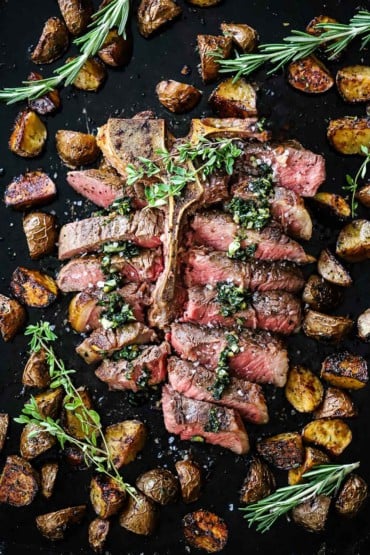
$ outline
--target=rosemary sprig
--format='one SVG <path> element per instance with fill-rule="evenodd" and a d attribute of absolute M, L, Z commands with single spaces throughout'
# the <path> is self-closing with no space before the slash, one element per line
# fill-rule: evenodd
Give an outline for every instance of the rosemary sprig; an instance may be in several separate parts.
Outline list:
<path fill-rule="evenodd" d="M 257 524 L 256 530 L 263 533 L 269 530 L 278 518 L 291 510 L 298 505 L 307 501 L 320 494 L 327 495 L 335 494 L 346 476 L 361 465 L 358 461 L 355 463 L 342 465 L 338 464 L 321 465 L 306 473 L 303 476 L 306 481 L 296 485 L 288 486 L 277 489 L 274 493 L 258 501 L 240 509 L 245 513 L 244 518 L 248 521 L 249 525 Z"/>
<path fill-rule="evenodd" d="M 14 420 L 20 424 L 35 424 L 56 438 L 62 447 L 67 443 L 74 445 L 80 449 L 83 453 L 86 464 L 93 467 L 96 472 L 102 473 L 113 479 L 121 489 L 134 496 L 136 491 L 128 484 L 124 482 L 115 465 L 110 454 L 103 431 L 99 414 L 95 411 L 85 406 L 78 390 L 74 385 L 70 377 L 76 370 L 67 369 L 63 361 L 56 356 L 53 348 L 50 344 L 58 339 L 48 322 L 42 322 L 35 325 L 29 325 L 24 334 L 30 337 L 30 348 L 32 352 L 45 351 L 51 379 L 50 388 L 63 387 L 65 394 L 63 405 L 65 410 L 74 412 L 80 423 L 85 436 L 83 439 L 77 439 L 66 432 L 59 421 L 41 414 L 35 398 L 31 397 L 30 401 L 24 405 L 21 415 Z"/>
<path fill-rule="evenodd" d="M 258 48 L 257 53 L 236 54 L 236 59 L 224 60 L 216 53 L 220 66 L 220 72 L 227 73 L 236 73 L 235 80 L 244 75 L 249 75 L 267 63 L 271 64 L 268 75 L 291 62 L 310 55 L 320 47 L 324 49 L 330 59 L 334 59 L 354 38 L 362 36 L 360 49 L 364 48 L 370 41 L 370 10 L 361 10 L 352 17 L 348 24 L 334 23 L 324 23 L 316 25 L 324 30 L 318 37 L 302 31 L 293 30 L 290 35 L 284 38 L 282 43 L 261 44 Z"/>
<path fill-rule="evenodd" d="M 59 86 L 64 82 L 65 86 L 70 85 L 75 79 L 82 67 L 90 57 L 94 56 L 101 48 L 109 32 L 112 28 L 117 27 L 118 34 L 125 37 L 125 29 L 129 13 L 129 0 L 112 0 L 108 4 L 92 16 L 92 21 L 89 25 L 89 30 L 82 36 L 74 39 L 73 43 L 79 48 L 81 54 L 55 70 L 51 77 L 35 81 L 24 81 L 22 87 L 6 88 L 0 91 L 0 100 L 10 104 L 29 99 L 35 99 L 44 95 Z"/>
<path fill-rule="evenodd" d="M 357 190 L 359 186 L 359 179 L 365 179 L 367 171 L 367 167 L 370 161 L 370 149 L 362 144 L 361 149 L 362 152 L 365 156 L 365 158 L 354 178 L 347 174 L 346 179 L 347 185 L 343 186 L 343 190 L 351 192 L 351 214 L 352 218 L 356 216 L 356 212 L 358 207 L 358 203 L 356 200 L 356 196 Z"/>

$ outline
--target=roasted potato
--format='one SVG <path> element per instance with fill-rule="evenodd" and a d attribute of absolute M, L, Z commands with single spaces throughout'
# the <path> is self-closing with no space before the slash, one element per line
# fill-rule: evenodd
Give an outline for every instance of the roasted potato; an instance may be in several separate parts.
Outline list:
<path fill-rule="evenodd" d="M 370 221 L 366 220 L 354 220 L 342 229 L 338 237 L 336 247 L 336 254 L 348 262 L 358 262 L 370 258 Z"/>
<path fill-rule="evenodd" d="M 103 552 L 106 539 L 109 532 L 110 525 L 109 521 L 100 518 L 96 518 L 90 523 L 88 531 L 88 538 L 89 544 L 92 550 L 96 553 L 100 554 Z"/>
<path fill-rule="evenodd" d="M 339 419 L 319 419 L 311 422 L 305 426 L 302 433 L 304 441 L 323 447 L 327 451 L 334 456 L 340 455 L 350 443 L 352 439 L 352 434 L 350 429 L 346 423 Z"/>
<path fill-rule="evenodd" d="M 256 105 L 257 101 L 257 96 L 254 87 L 249 83 L 247 83 L 245 79 L 241 78 L 234 82 L 233 78 L 229 78 L 218 85 L 209 98 L 209 102 L 213 109 L 219 116 L 224 117 L 245 118 L 257 115 L 257 109 Z"/>
<path fill-rule="evenodd" d="M 313 55 L 311 55 L 304 58 L 291 62 L 288 67 L 288 81 L 291 86 L 299 91 L 311 94 L 319 94 L 328 91 L 334 84 L 334 80 L 330 72 L 322 62 Z"/>
<path fill-rule="evenodd" d="M 187 514 L 183 519 L 183 526 L 184 536 L 186 540 L 192 547 L 204 550 L 210 553 L 219 552 L 225 548 L 228 538 L 228 530 L 225 521 L 215 514 L 209 511 L 203 509 Z"/>
<path fill-rule="evenodd" d="M 370 66 L 360 65 L 355 65 L 353 66 L 348 66 L 340 69 L 337 73 L 336 78 L 336 82 L 338 90 L 344 100 L 351 103 L 365 102 L 370 101 Z"/>
<path fill-rule="evenodd" d="M 48 499 L 52 496 L 56 479 L 57 477 L 59 466 L 57 462 L 50 462 L 44 464 L 41 468 L 41 492 L 44 497 Z"/>
<path fill-rule="evenodd" d="M 18 114 L 8 144 L 9 148 L 13 153 L 26 158 L 32 158 L 38 156 L 43 150 L 47 137 L 47 130 L 44 124 L 36 113 L 31 110 L 26 109 Z"/>
<path fill-rule="evenodd" d="M 119 518 L 119 522 L 122 527 L 136 534 L 148 536 L 153 533 L 157 524 L 158 519 L 158 515 L 155 503 L 140 492 L 135 492 L 135 497 L 129 496 L 125 507 Z"/>
<path fill-rule="evenodd" d="M 329 387 L 325 392 L 323 401 L 319 408 L 315 411 L 314 416 L 316 419 L 329 418 L 348 418 L 357 416 L 357 411 L 351 398 L 348 393 L 340 389 L 332 387 Z"/>
<path fill-rule="evenodd" d="M 21 330 L 25 323 L 26 319 L 26 313 L 24 308 L 15 300 L 9 298 L 4 295 L 0 294 L 0 331 L 4 341 L 11 341 L 17 333 Z"/>
<path fill-rule="evenodd" d="M 0 413 L 0 454 L 5 444 L 9 423 L 9 415 L 5 413 Z"/>
<path fill-rule="evenodd" d="M 249 52 L 253 51 L 256 46 L 258 39 L 258 35 L 255 29 L 246 24 L 223 23 L 220 26 L 223 34 L 232 38 L 233 43 L 238 47 L 244 52 Z"/>
<path fill-rule="evenodd" d="M 341 196 L 337 194 L 326 192 L 318 192 L 313 198 L 315 204 L 320 211 L 325 215 L 331 216 L 340 221 L 345 221 L 349 219 L 351 215 L 351 208 L 346 200 Z"/>
<path fill-rule="evenodd" d="M 302 327 L 305 334 L 313 339 L 337 342 L 341 341 L 350 331 L 353 325 L 353 321 L 349 318 L 338 316 L 331 316 L 312 310 L 308 310 L 304 318 Z"/>
<path fill-rule="evenodd" d="M 47 388 L 50 384 L 51 380 L 48 367 L 46 353 L 42 348 L 40 350 L 31 354 L 27 362 L 23 371 L 22 380 L 22 385 L 30 387 L 36 387 L 40 389 Z"/>
<path fill-rule="evenodd" d="M 34 397 L 38 407 L 40 413 L 45 417 L 50 417 L 56 419 L 59 415 L 61 408 L 63 396 L 63 390 L 62 386 L 57 388 L 48 390 L 39 394 Z"/>
<path fill-rule="evenodd" d="M 59 108 L 61 103 L 60 96 L 58 90 L 53 90 L 40 97 L 35 99 L 29 100 L 28 103 L 30 109 L 40 115 L 45 115 L 50 114 L 54 112 Z M 37 81 L 43 79 L 43 76 L 40 74 L 35 72 L 31 72 L 26 79 L 29 81 Z"/>
<path fill-rule="evenodd" d="M 99 517 L 106 519 L 117 513 L 122 507 L 126 498 L 126 492 L 121 489 L 115 481 L 111 478 L 102 474 L 98 474 L 91 479 L 90 486 L 90 500 L 94 510 Z"/>
<path fill-rule="evenodd" d="M 370 309 L 366 309 L 358 318 L 357 321 L 358 335 L 361 340 L 368 342 L 370 339 Z"/>
<path fill-rule="evenodd" d="M 86 91 L 95 92 L 101 87 L 104 82 L 106 78 L 106 69 L 103 63 L 97 58 L 89 58 L 81 68 L 73 82 L 73 85 L 78 89 Z M 70 58 L 66 61 L 70 61 L 74 58 Z"/>
<path fill-rule="evenodd" d="M 282 470 L 288 470 L 297 467 L 302 464 L 304 455 L 301 435 L 296 432 L 286 432 L 260 440 L 257 444 L 257 451 L 266 461 Z"/>
<path fill-rule="evenodd" d="M 292 511 L 292 517 L 295 522 L 303 527 L 310 532 L 322 532 L 325 528 L 331 501 L 331 497 L 320 495 L 309 500 L 294 507 Z"/>
<path fill-rule="evenodd" d="M 345 389 L 362 389 L 367 383 L 369 378 L 366 360 L 359 355 L 352 354 L 347 351 L 343 351 L 334 353 L 326 357 L 321 366 L 321 377 L 331 385 L 337 387 Z"/>
<path fill-rule="evenodd" d="M 161 104 L 174 113 L 183 113 L 191 110 L 199 103 L 201 96 L 201 92 L 192 85 L 172 80 L 165 80 L 158 83 L 156 87 L 156 93 Z"/>
<path fill-rule="evenodd" d="M 119 468 L 133 461 L 136 457 L 139 451 L 143 449 L 146 439 L 147 432 L 143 423 L 137 420 L 127 420 L 107 427 L 105 435 L 108 448 L 113 461 L 117 468 Z"/>
<path fill-rule="evenodd" d="M 190 460 L 180 460 L 182 461 L 177 461 L 175 465 L 179 480 L 183 503 L 190 503 L 195 501 L 199 498 L 202 485 L 202 476 L 200 468 L 196 463 Z"/>
<path fill-rule="evenodd" d="M 218 36 L 212 35 L 197 35 L 197 42 L 200 59 L 200 64 L 199 68 L 202 79 L 206 83 L 216 80 L 219 74 L 219 64 L 214 54 L 218 53 L 220 58 L 227 58 L 230 56 L 232 47 L 232 41 L 231 37 Z"/>
<path fill-rule="evenodd" d="M 366 207 L 369 208 L 370 206 L 370 183 L 368 183 L 362 187 L 358 190 L 356 194 L 356 198 Z"/>
<path fill-rule="evenodd" d="M 319 15 L 312 19 L 309 23 L 306 28 L 306 32 L 312 35 L 316 36 L 320 36 L 324 31 L 325 30 L 321 27 L 316 26 L 319 24 L 333 23 L 337 23 L 339 22 L 335 19 L 329 16 L 323 15 Z"/>
<path fill-rule="evenodd" d="M 17 455 L 13 455 L 7 457 L 0 479 L 0 503 L 7 503 L 12 506 L 19 507 L 29 505 L 35 497 L 39 488 L 39 479 L 38 475 L 29 462 Z"/>
<path fill-rule="evenodd" d="M 146 38 L 147 38 L 165 24 L 173 20 L 182 13 L 182 9 L 172 0 L 141 0 L 138 10 L 137 15 L 138 26 L 140 34 Z"/>
<path fill-rule="evenodd" d="M 52 202 L 55 198 L 57 192 L 55 184 L 46 173 L 39 171 L 31 171 L 16 177 L 7 187 L 5 193 L 5 203 L 7 207 L 11 207 L 17 210 L 23 210 Z"/>
<path fill-rule="evenodd" d="M 30 423 L 25 425 L 22 431 L 20 441 L 20 452 L 22 457 L 27 460 L 30 460 L 45 452 L 55 445 L 56 441 L 54 437 L 37 424 Z"/>
<path fill-rule="evenodd" d="M 344 287 L 350 287 L 352 284 L 352 279 L 349 273 L 331 252 L 327 249 L 323 249 L 320 254 L 317 264 L 318 273 L 327 281 L 333 284 Z"/>
<path fill-rule="evenodd" d="M 69 42 L 69 37 L 67 28 L 64 22 L 57 17 L 51 17 L 45 23 L 39 40 L 31 55 L 31 60 L 37 64 L 47 64 L 56 60 L 62 56 L 68 48 Z"/>
<path fill-rule="evenodd" d="M 23 229 L 26 236 L 27 243 L 30 256 L 33 259 L 38 259 L 44 256 L 51 254 L 55 248 L 58 237 L 58 232 L 56 222 L 56 216 L 42 212 L 34 212 L 26 215 L 23 220 Z"/>
<path fill-rule="evenodd" d="M 251 126 L 251 120 L 247 119 L 223 118 L 201 118 L 203 119 L 194 118 L 191 122 L 190 129 L 187 138 L 191 144 L 195 144 L 198 142 L 200 137 L 215 138 L 229 138 L 248 139 L 253 135 L 255 138 L 257 129 L 255 122 Z M 267 141 L 271 136 L 271 132 L 263 130 L 258 133 L 258 140 L 262 142 Z"/>
<path fill-rule="evenodd" d="M 136 481 L 136 487 L 149 498 L 161 505 L 166 505 L 176 501 L 179 491 L 179 486 L 178 481 L 174 475 L 168 470 L 160 468 L 150 470 L 140 475 Z"/>
<path fill-rule="evenodd" d="M 311 370 L 303 366 L 296 365 L 290 369 L 285 389 L 285 395 L 287 399 L 296 410 L 303 413 L 314 411 L 320 404 L 323 397 L 324 389 L 320 380 Z"/>
<path fill-rule="evenodd" d="M 66 529 L 73 524 L 78 524 L 84 516 L 86 511 L 86 505 L 82 505 L 78 506 L 70 507 L 46 514 L 40 515 L 36 518 L 36 524 L 38 529 L 41 533 L 44 536 L 48 539 L 54 541 L 63 539 Z"/>
<path fill-rule="evenodd" d="M 276 486 L 275 479 L 269 467 L 258 458 L 254 456 L 249 467 L 247 475 L 243 483 L 240 494 L 240 502 L 246 504 L 256 502 L 271 494 L 275 490 Z"/>
<path fill-rule="evenodd" d="M 188 3 L 195 6 L 202 7 L 210 7 L 215 6 L 221 3 L 222 0 L 187 0 Z"/>
<path fill-rule="evenodd" d="M 309 446 L 305 448 L 305 456 L 304 461 L 302 465 L 296 468 L 289 470 L 288 475 L 288 483 L 291 485 L 295 485 L 301 482 L 304 474 L 310 470 L 315 466 L 329 463 L 330 460 L 327 454 L 320 450 L 313 447 Z"/>
<path fill-rule="evenodd" d="M 64 428 L 66 429 L 68 433 L 77 439 L 82 439 L 86 437 L 86 427 L 90 427 L 88 423 L 82 424 L 80 417 L 81 417 L 81 405 L 74 409 L 75 408 L 70 409 L 68 403 L 63 402 L 63 406 L 62 423 Z M 93 405 L 91 397 L 87 389 L 83 387 L 77 388 L 77 390 L 82 403 L 86 409 L 93 409 Z M 93 423 L 91 422 L 90 433 L 93 429 Z"/>
<path fill-rule="evenodd" d="M 344 483 L 335 502 L 335 508 L 341 516 L 352 518 L 359 512 L 368 496 L 368 487 L 366 482 L 359 476 L 355 474 L 351 474 Z"/>
<path fill-rule="evenodd" d="M 57 299 L 58 293 L 57 285 L 54 279 L 47 275 L 36 270 L 28 269 L 23 267 L 19 267 L 13 272 L 10 285 L 13 295 L 21 302 L 29 307 L 40 308 L 44 308 L 50 305 Z"/>
<path fill-rule="evenodd" d="M 360 118 L 347 116 L 342 118 L 333 120 L 330 121 L 327 133 L 328 140 L 337 151 L 343 154 L 363 154 L 361 147 L 364 146 L 370 148 L 370 117 Z"/>
<path fill-rule="evenodd" d="M 119 35 L 117 29 L 112 29 L 108 34 L 104 42 L 102 47 L 98 52 L 99 58 L 107 65 L 111 67 L 120 67 L 128 63 L 130 59 L 132 50 L 131 41 Z"/>
<path fill-rule="evenodd" d="M 69 32 L 74 36 L 82 34 L 86 29 L 93 13 L 93 5 L 91 0 L 58 0 L 58 5 Z"/>
<path fill-rule="evenodd" d="M 75 469 L 81 470 L 87 467 L 85 459 L 83 452 L 80 448 L 70 445 L 65 447 L 63 453 L 68 464 Z"/>
<path fill-rule="evenodd" d="M 302 300 L 313 309 L 319 311 L 333 309 L 339 305 L 343 296 L 341 290 L 337 287 L 328 282 L 318 275 L 312 274 L 309 277 L 305 285 L 302 295 Z"/>
<path fill-rule="evenodd" d="M 79 166 L 93 163 L 99 155 L 99 149 L 96 143 L 96 138 L 92 135 L 75 131 L 65 130 L 58 130 L 55 137 L 58 154 L 64 164 L 71 168 L 75 168 Z"/>

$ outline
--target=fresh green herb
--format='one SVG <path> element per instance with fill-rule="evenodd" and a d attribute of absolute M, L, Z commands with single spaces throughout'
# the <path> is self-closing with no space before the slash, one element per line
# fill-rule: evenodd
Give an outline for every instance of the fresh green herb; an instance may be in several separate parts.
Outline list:
<path fill-rule="evenodd" d="M 303 477 L 305 481 L 299 484 L 280 488 L 270 495 L 241 509 L 245 513 L 244 517 L 248 522 L 250 526 L 255 523 L 257 524 L 257 531 L 264 532 L 268 531 L 278 518 L 285 514 L 298 505 L 308 501 L 318 495 L 330 495 L 337 492 L 342 482 L 347 475 L 360 466 L 359 462 L 343 465 L 339 464 L 320 465 L 308 472 L 304 473 Z"/>
<path fill-rule="evenodd" d="M 351 212 L 352 218 L 356 216 L 356 212 L 358 207 L 358 204 L 356 200 L 356 196 L 357 190 L 359 186 L 359 179 L 365 179 L 367 171 L 367 167 L 370 161 L 370 149 L 362 144 L 361 149 L 362 152 L 365 156 L 365 158 L 354 178 L 347 174 L 346 179 L 347 185 L 343 186 L 343 190 L 351 192 Z"/>
<path fill-rule="evenodd" d="M 52 77 L 47 78 L 36 81 L 24 81 L 22 87 L 6 88 L 0 91 L 0 100 L 10 104 L 29 99 L 35 99 L 46 94 L 60 85 L 64 82 L 65 86 L 70 85 L 75 79 L 82 67 L 90 57 L 95 56 L 102 46 L 107 37 L 110 30 L 116 28 L 119 35 L 125 37 L 125 30 L 129 13 L 129 0 L 111 0 L 108 4 L 94 14 L 87 33 L 73 40 L 73 42 L 80 50 L 80 55 L 55 70 Z"/>
<path fill-rule="evenodd" d="M 198 435 L 195 435 L 191 437 L 190 441 L 194 442 L 203 443 L 205 442 L 205 440 L 202 436 Z"/>
<path fill-rule="evenodd" d="M 257 244 L 251 244 L 244 248 L 241 248 L 241 239 L 238 235 L 230 244 L 228 250 L 228 257 L 234 259 L 239 260 L 244 262 L 249 261 L 254 258 L 254 255 L 257 249 Z"/>
<path fill-rule="evenodd" d="M 124 258 L 130 259 L 139 254 L 141 249 L 137 245 L 130 241 L 120 241 L 122 242 L 115 241 L 115 242 L 103 244 L 102 251 L 105 254 L 117 254 Z"/>
<path fill-rule="evenodd" d="M 237 145 L 234 139 L 225 139 L 211 140 L 204 137 L 199 137 L 198 142 L 195 146 L 189 142 L 180 144 L 176 147 L 179 157 L 180 163 L 185 163 L 189 161 L 195 161 L 201 163 L 200 171 L 203 178 L 213 173 L 217 170 L 225 170 L 227 174 L 232 175 L 235 161 L 241 155 L 242 151 Z"/>
<path fill-rule="evenodd" d="M 218 416 L 218 412 L 216 407 L 210 409 L 208 421 L 205 426 L 205 431 L 208 432 L 216 433 L 220 431 L 221 427 L 221 422 Z"/>
<path fill-rule="evenodd" d="M 213 397 L 217 400 L 221 399 L 223 393 L 225 389 L 230 383 L 231 380 L 229 372 L 229 359 L 239 352 L 238 337 L 233 333 L 227 333 L 226 338 L 227 344 L 220 354 L 217 366 L 215 371 L 216 377 L 215 381 L 211 389 Z"/>
<path fill-rule="evenodd" d="M 140 374 L 136 380 L 136 384 L 142 389 L 144 389 L 148 386 L 151 375 L 150 371 L 148 369 L 144 364 Z"/>
<path fill-rule="evenodd" d="M 248 200 L 245 200 L 239 197 L 234 197 L 226 206 L 226 210 L 232 213 L 234 222 L 246 229 L 254 229 L 261 230 L 271 220 L 271 214 L 267 200 L 260 201 L 252 199 Z"/>
<path fill-rule="evenodd" d="M 51 344 L 58 339 L 51 326 L 48 322 L 42 322 L 35 325 L 28 326 L 25 332 L 25 336 L 30 336 L 30 348 L 32 352 L 45 351 L 51 380 L 50 388 L 63 387 L 65 394 L 63 408 L 74 413 L 79 420 L 85 436 L 83 439 L 76 439 L 65 431 L 58 420 L 48 417 L 41 413 L 34 396 L 23 408 L 21 415 L 14 420 L 20 424 L 34 424 L 50 434 L 57 439 L 63 449 L 67 442 L 77 447 L 83 452 L 86 464 L 93 467 L 96 472 L 102 473 L 112 478 L 120 488 L 135 497 L 135 490 L 128 484 L 124 482 L 116 467 L 108 449 L 99 414 L 95 411 L 85 406 L 78 390 L 74 385 L 70 377 L 76 370 L 67 369 L 63 361 L 57 357 Z"/>
<path fill-rule="evenodd" d="M 127 304 L 119 293 L 115 292 L 111 292 L 104 295 L 102 299 L 99 301 L 98 305 L 104 307 L 99 318 L 100 323 L 104 329 L 115 329 L 122 326 L 127 323 L 136 320 L 131 307 Z"/>
<path fill-rule="evenodd" d="M 249 303 L 251 297 L 249 291 L 237 286 L 232 283 L 226 282 L 217 282 L 217 295 L 216 300 L 221 306 L 220 311 L 222 315 L 226 317 L 232 315 L 236 312 L 246 309 Z"/>
<path fill-rule="evenodd" d="M 111 358 L 115 361 L 123 360 L 132 361 L 137 358 L 140 354 L 139 346 L 136 344 L 132 345 L 130 345 L 125 347 L 119 351 L 117 351 L 113 354 Z"/>

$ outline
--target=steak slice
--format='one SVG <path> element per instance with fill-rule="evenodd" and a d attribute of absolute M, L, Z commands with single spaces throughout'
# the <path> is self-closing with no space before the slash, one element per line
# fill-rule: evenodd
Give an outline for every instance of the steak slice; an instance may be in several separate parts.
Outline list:
<path fill-rule="evenodd" d="M 232 374 L 256 383 L 270 383 L 282 388 L 286 382 L 288 367 L 288 358 L 286 349 L 282 341 L 267 332 L 257 332 L 244 329 L 238 336 L 239 352 L 229 359 L 229 366 Z M 227 331 L 220 329 L 212 329 L 188 323 L 176 323 L 171 326 L 170 342 L 172 346 L 182 358 L 193 362 L 197 361 L 208 368 L 216 368 L 222 351 L 227 347 Z"/>
<path fill-rule="evenodd" d="M 182 360 L 176 357 L 169 358 L 167 366 L 169 383 L 174 390 L 187 397 L 201 401 L 207 401 L 219 404 L 235 409 L 247 420 L 256 424 L 265 424 L 269 420 L 266 402 L 261 386 L 239 378 L 232 377 L 230 383 L 224 391 L 220 400 L 216 400 L 212 395 L 212 388 L 215 382 L 215 372 L 196 363 Z"/>
<path fill-rule="evenodd" d="M 139 322 L 127 324 L 120 328 L 106 330 L 100 327 L 93 331 L 90 336 L 83 341 L 76 349 L 76 352 L 89 364 L 102 360 L 104 356 L 109 356 L 129 345 L 138 344 L 144 344 L 154 342 L 158 339 L 154 330 Z"/>
<path fill-rule="evenodd" d="M 314 258 L 307 254 L 301 245 L 284 234 L 280 225 L 276 223 L 272 222 L 261 231 L 253 230 L 247 230 L 245 239 L 241 240 L 241 247 L 244 248 L 253 245 L 258 245 L 253 256 L 257 259 L 274 261 L 277 260 L 285 260 L 294 262 L 300 264 L 305 264 L 313 262 Z M 228 251 L 230 245 L 234 240 L 240 231 L 239 226 L 235 223 L 230 215 L 219 211 L 212 210 L 196 213 L 190 224 L 192 231 L 189 238 L 189 243 L 192 244 L 207 246 L 213 249 L 221 251 Z"/>
<path fill-rule="evenodd" d="M 189 440 L 197 436 L 203 437 L 206 442 L 229 449 L 239 455 L 247 453 L 249 449 L 249 440 L 243 423 L 239 414 L 235 410 L 221 406 L 217 406 L 209 402 L 190 399 L 172 390 L 171 386 L 165 385 L 162 390 L 162 406 L 165 426 L 168 432 L 179 435 L 182 440 Z"/>
<path fill-rule="evenodd" d="M 209 285 L 216 286 L 218 282 L 222 282 L 227 281 L 251 290 L 267 291 L 274 290 L 285 290 L 291 292 L 297 292 L 303 288 L 304 284 L 303 274 L 299 268 L 286 262 L 274 262 L 270 263 L 261 261 L 243 262 L 231 259 L 224 253 L 217 251 L 211 251 L 205 248 L 194 248 L 187 253 L 183 259 L 187 265 L 185 271 L 185 282 L 188 287 L 200 285 L 204 286 Z"/>
<path fill-rule="evenodd" d="M 100 249 L 105 243 L 119 241 L 131 241 L 140 246 L 150 248 L 161 246 L 161 241 L 160 237 L 163 231 L 163 223 L 164 217 L 162 211 L 154 209 L 146 209 L 144 210 L 135 212 L 132 216 L 97 216 L 69 223 L 65 225 L 61 228 L 59 239 L 59 259 L 62 260 L 70 258 L 80 254 L 96 251 Z"/>
<path fill-rule="evenodd" d="M 156 345 L 145 348 L 137 358 L 130 362 L 126 360 L 121 360 L 116 362 L 111 360 L 104 360 L 95 372 L 96 376 L 102 381 L 108 384 L 110 390 L 130 390 L 136 392 L 148 386 L 157 385 L 165 380 L 167 373 L 166 363 L 167 357 L 170 352 L 170 348 L 169 343 L 165 342 L 158 346 Z"/>
<path fill-rule="evenodd" d="M 203 192 L 202 205 L 206 206 L 214 204 L 228 200 L 229 196 L 229 192 L 228 187 L 230 180 L 230 176 L 219 171 L 210 175 L 203 183 Z"/>
<path fill-rule="evenodd" d="M 96 287 L 98 283 L 104 281 L 105 277 L 101 269 L 100 259 L 96 257 L 85 257 L 72 260 L 65 265 L 61 267 L 57 279 L 57 284 L 60 290 L 65 293 L 80 291 Z"/>
<path fill-rule="evenodd" d="M 86 169 L 88 170 L 70 171 L 67 174 L 67 182 L 75 191 L 92 202 L 99 207 L 108 208 L 115 200 L 124 196 L 125 181 L 113 171 L 98 169 Z"/>
<path fill-rule="evenodd" d="M 193 287 L 188 290 L 188 298 L 183 316 L 181 321 L 195 323 L 201 325 L 217 325 L 227 327 L 233 327 L 237 324 L 244 327 L 255 329 L 262 329 L 286 335 L 298 331 L 301 323 L 301 304 L 299 299 L 287 292 L 277 290 L 263 293 L 254 292 L 246 308 L 228 316 L 222 316 L 222 306 L 217 300 L 217 291 L 215 287 L 205 286 L 207 287 Z"/>

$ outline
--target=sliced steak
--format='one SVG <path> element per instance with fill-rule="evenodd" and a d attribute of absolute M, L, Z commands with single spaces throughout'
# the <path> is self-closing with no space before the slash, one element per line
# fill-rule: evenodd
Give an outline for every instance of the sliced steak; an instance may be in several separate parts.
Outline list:
<path fill-rule="evenodd" d="M 261 261 L 245 262 L 230 259 L 226 254 L 218 251 L 211 251 L 205 248 L 194 248 L 185 255 L 183 260 L 187 264 L 185 272 L 185 282 L 188 287 L 200 285 L 210 285 L 214 286 L 219 282 L 227 281 L 251 290 L 267 291 L 272 290 L 284 290 L 292 292 L 296 292 L 302 289 L 304 285 L 304 279 L 301 270 L 297 267 L 288 263 L 282 262 L 274 262 L 270 263 Z"/>
<path fill-rule="evenodd" d="M 217 406 L 208 402 L 190 399 L 172 390 L 171 386 L 165 385 L 162 390 L 162 406 L 165 426 L 168 432 L 179 435 L 182 440 L 189 440 L 197 436 L 203 437 L 206 442 L 229 449 L 238 455 L 247 453 L 249 449 L 249 442 L 246 430 L 240 416 L 235 410 L 221 406 Z"/>
<path fill-rule="evenodd" d="M 315 259 L 307 254 L 301 245 L 284 234 L 280 225 L 273 222 L 260 231 L 254 230 L 246 230 L 246 238 L 241 241 L 241 247 L 244 248 L 253 245 L 258 245 L 254 254 L 255 259 L 274 261 L 277 260 L 286 260 L 301 264 L 311 263 Z M 228 251 L 230 245 L 238 234 L 240 230 L 239 226 L 235 223 L 230 215 L 219 211 L 212 210 L 203 212 L 196 213 L 190 224 L 192 232 L 189 238 L 189 243 L 192 244 L 207 246 L 213 249 L 221 251 Z"/>
<path fill-rule="evenodd" d="M 257 332 L 243 329 L 238 338 L 239 352 L 230 358 L 229 366 L 232 374 L 256 383 L 270 383 L 282 388 L 286 382 L 288 367 L 288 358 L 286 349 L 281 340 L 266 332 Z M 227 347 L 227 331 L 220 329 L 212 329 L 187 323 L 176 323 L 171 326 L 170 339 L 172 346 L 181 357 L 194 362 L 197 361 L 208 368 L 216 368 L 222 351 Z"/>
<path fill-rule="evenodd" d="M 155 209 L 144 209 L 146 210 L 136 212 L 131 216 L 97 216 L 69 223 L 63 226 L 60 232 L 59 241 L 59 259 L 64 260 L 80 254 L 99 250 L 105 243 L 117 241 L 131 241 L 140 246 L 150 248 L 161 246 L 161 241 L 160 237 L 163 231 L 163 212 Z"/>
<path fill-rule="evenodd" d="M 96 287 L 98 283 L 104 281 L 105 277 L 101 269 L 100 259 L 96 257 L 85 257 L 74 259 L 69 262 L 60 269 L 57 280 L 58 287 L 61 291 L 66 293 L 80 291 Z"/>
<path fill-rule="evenodd" d="M 72 188 L 78 193 L 92 202 L 99 207 L 108 208 L 115 200 L 124 196 L 124 190 L 125 184 L 124 180 L 113 171 L 98 169 L 86 169 L 88 170 L 70 171 L 67 174 L 67 181 Z"/>
<path fill-rule="evenodd" d="M 229 194 L 228 185 L 230 180 L 230 176 L 228 174 L 224 174 L 220 172 L 216 172 L 209 176 L 205 182 L 203 182 L 203 192 L 202 205 L 206 206 L 225 201 L 229 198 Z"/>
<path fill-rule="evenodd" d="M 168 361 L 167 367 L 168 371 L 168 379 L 171 386 L 174 390 L 188 397 L 196 400 L 213 402 L 219 404 L 235 409 L 247 420 L 256 424 L 264 424 L 268 422 L 268 410 L 261 386 L 239 378 L 232 377 L 229 385 L 224 391 L 220 400 L 216 400 L 212 395 L 212 388 L 215 382 L 215 372 L 202 366 L 197 363 L 186 361 L 176 357 L 171 357 Z"/>

